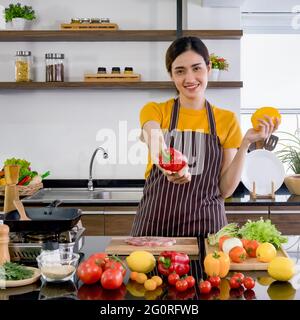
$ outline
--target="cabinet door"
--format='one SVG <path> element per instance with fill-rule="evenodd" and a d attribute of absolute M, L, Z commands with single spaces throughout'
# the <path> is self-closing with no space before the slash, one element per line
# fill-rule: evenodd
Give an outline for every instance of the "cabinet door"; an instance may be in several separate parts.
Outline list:
<path fill-rule="evenodd" d="M 295 206 L 291 207 L 287 206 L 282 206 L 278 207 L 272 206 L 270 212 L 270 217 L 272 222 L 276 225 L 277 229 L 285 235 L 299 235 L 300 233 L 300 206 Z"/>
<path fill-rule="evenodd" d="M 241 226 L 246 223 L 248 219 L 253 220 L 251 221 L 259 220 L 261 216 L 264 219 L 268 219 L 268 207 L 266 206 L 226 206 L 225 209 L 228 222 L 229 223 L 234 223 L 232 222 L 238 223 L 240 227 Z"/>
<path fill-rule="evenodd" d="M 79 207 L 82 211 L 81 222 L 84 228 L 86 229 L 84 233 L 85 236 L 103 236 L 104 234 L 104 208 L 102 207 Z"/>
<path fill-rule="evenodd" d="M 132 207 L 127 207 L 124 206 L 120 207 L 106 207 L 104 211 L 105 227 L 105 235 L 114 236 L 128 236 L 131 230 L 137 207 L 136 206 Z"/>

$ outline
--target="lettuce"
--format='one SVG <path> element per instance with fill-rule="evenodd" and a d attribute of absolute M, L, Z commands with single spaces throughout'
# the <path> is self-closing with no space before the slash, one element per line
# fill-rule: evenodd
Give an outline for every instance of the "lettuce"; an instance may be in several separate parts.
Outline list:
<path fill-rule="evenodd" d="M 256 240 L 261 243 L 266 242 L 272 243 L 277 250 L 281 245 L 282 243 L 286 243 L 288 240 L 288 238 L 281 235 L 281 232 L 276 229 L 275 225 L 273 225 L 269 219 L 265 220 L 261 217 L 260 220 L 254 221 L 248 220 L 239 230 L 239 234 L 242 238 L 252 240 Z"/>
<path fill-rule="evenodd" d="M 30 164 L 32 164 L 24 159 L 20 159 L 12 158 L 10 159 L 5 160 L 4 165 L 20 165 L 19 181 L 20 181 L 25 177 L 29 175 L 30 177 L 32 173 L 30 169 Z"/>

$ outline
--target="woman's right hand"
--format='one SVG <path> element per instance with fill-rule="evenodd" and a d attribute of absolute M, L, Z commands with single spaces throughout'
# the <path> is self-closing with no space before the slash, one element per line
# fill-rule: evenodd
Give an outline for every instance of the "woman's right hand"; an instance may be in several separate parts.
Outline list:
<path fill-rule="evenodd" d="M 188 164 L 179 171 L 178 172 L 174 172 L 166 170 L 162 168 L 157 164 L 156 165 L 159 169 L 167 178 L 169 182 L 172 182 L 176 184 L 183 184 L 187 183 L 191 181 L 191 173 L 190 173 L 188 168 Z"/>

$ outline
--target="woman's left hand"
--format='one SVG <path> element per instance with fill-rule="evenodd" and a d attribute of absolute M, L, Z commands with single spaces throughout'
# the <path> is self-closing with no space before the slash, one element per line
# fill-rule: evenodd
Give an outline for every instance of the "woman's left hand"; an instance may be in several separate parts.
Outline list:
<path fill-rule="evenodd" d="M 280 123 L 278 118 L 275 118 L 275 126 L 272 119 L 272 118 L 268 116 L 263 116 L 266 118 L 264 119 L 257 119 L 260 123 L 259 128 L 260 126 L 260 130 L 258 131 L 252 128 L 247 131 L 242 141 L 249 145 L 252 143 L 259 141 L 268 139 L 273 132 L 277 130 Z"/>

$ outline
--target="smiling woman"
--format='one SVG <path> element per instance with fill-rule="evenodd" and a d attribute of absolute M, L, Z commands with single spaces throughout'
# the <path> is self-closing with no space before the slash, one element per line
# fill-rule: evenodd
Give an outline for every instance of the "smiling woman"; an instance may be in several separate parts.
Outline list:
<path fill-rule="evenodd" d="M 239 184 L 244 159 L 250 143 L 263 139 L 276 129 L 271 119 L 260 119 L 260 130 L 249 129 L 243 139 L 238 122 L 233 112 L 219 108 L 209 103 L 205 96 L 211 65 L 208 49 L 200 39 L 195 37 L 185 37 L 175 40 L 169 47 L 166 54 L 166 68 L 177 89 L 178 97 L 159 103 L 152 102 L 145 105 L 141 110 L 140 117 L 143 141 L 147 143 L 149 151 L 145 185 L 143 195 L 136 214 L 131 234 L 135 236 L 147 235 L 152 236 L 198 236 L 216 232 L 227 223 L 224 206 L 224 198 L 229 197 Z M 160 155 L 169 152 L 170 148 L 180 150 L 187 160 L 185 165 L 179 172 L 166 171 L 159 163 Z"/>

